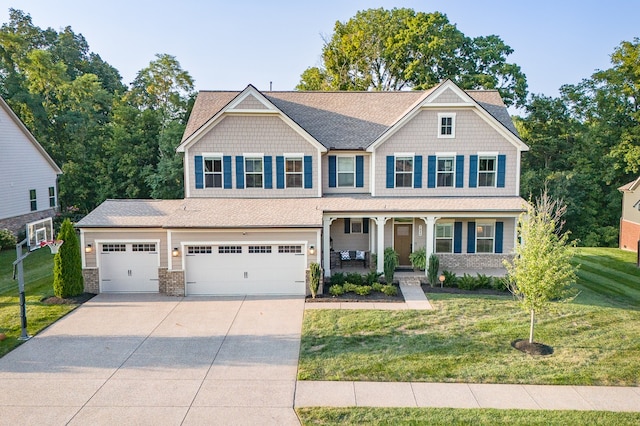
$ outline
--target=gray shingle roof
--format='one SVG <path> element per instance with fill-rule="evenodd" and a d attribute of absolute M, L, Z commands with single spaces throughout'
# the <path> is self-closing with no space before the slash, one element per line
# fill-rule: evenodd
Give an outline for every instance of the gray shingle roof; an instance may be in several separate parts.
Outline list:
<path fill-rule="evenodd" d="M 279 92 L 262 92 L 265 97 L 324 146 L 329 149 L 343 149 L 360 150 L 365 149 L 434 89 L 427 91 L 364 92 L 305 92 L 301 91 Z M 214 91 L 200 91 L 196 100 L 182 140 L 184 141 L 242 92 Z M 518 137 L 517 131 L 505 106 L 498 92 L 494 90 L 483 91 L 471 90 L 466 92 L 484 109 Z"/>
<path fill-rule="evenodd" d="M 242 198 L 205 198 L 178 200 L 107 200 L 79 222 L 76 227 L 82 228 L 103 227 L 144 227 L 189 228 L 296 227 L 321 227 L 323 213 L 378 214 L 408 213 L 419 216 L 423 214 L 468 214 L 472 217 L 475 212 L 486 212 L 500 214 L 516 214 L 522 212 L 526 203 L 521 197 L 372 197 L 368 195 L 345 195 L 319 198 L 266 198 L 262 199 Z"/>

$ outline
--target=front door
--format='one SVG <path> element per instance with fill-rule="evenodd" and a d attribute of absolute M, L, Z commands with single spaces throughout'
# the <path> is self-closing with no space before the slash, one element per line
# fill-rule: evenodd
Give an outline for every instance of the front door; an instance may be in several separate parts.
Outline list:
<path fill-rule="evenodd" d="M 413 225 L 409 223 L 396 223 L 394 226 L 394 249 L 398 254 L 400 266 L 409 266 L 410 264 L 409 256 L 412 250 L 412 233 Z"/>

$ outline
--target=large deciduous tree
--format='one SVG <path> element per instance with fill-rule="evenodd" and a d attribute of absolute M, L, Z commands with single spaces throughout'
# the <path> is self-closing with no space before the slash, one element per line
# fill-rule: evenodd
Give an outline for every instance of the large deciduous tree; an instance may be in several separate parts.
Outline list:
<path fill-rule="evenodd" d="M 514 51 L 496 35 L 471 38 L 466 36 L 440 12 L 426 13 L 404 8 L 388 10 L 380 8 L 361 11 L 346 22 L 336 22 L 333 35 L 325 43 L 322 53 L 323 66 L 309 68 L 303 72 L 297 90 L 376 90 L 427 89 L 448 78 L 453 80 L 464 89 L 498 89 L 508 105 L 523 106 L 526 100 L 527 90 L 526 78 L 518 65 L 507 62 L 507 57 Z"/>

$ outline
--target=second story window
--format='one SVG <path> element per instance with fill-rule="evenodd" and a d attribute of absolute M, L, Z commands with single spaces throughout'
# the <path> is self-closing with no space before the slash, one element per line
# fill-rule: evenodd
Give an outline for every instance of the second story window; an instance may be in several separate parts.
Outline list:
<path fill-rule="evenodd" d="M 263 158 L 247 157 L 245 160 L 245 188 L 263 188 Z"/>
<path fill-rule="evenodd" d="M 496 185 L 497 161 L 496 156 L 480 156 L 478 159 L 478 187 L 495 187 Z"/>
<path fill-rule="evenodd" d="M 337 157 L 337 178 L 338 187 L 355 187 L 355 157 Z"/>
<path fill-rule="evenodd" d="M 37 209 L 37 200 L 36 189 L 32 189 L 29 191 L 30 201 L 30 210 L 32 211 L 36 211 Z"/>
<path fill-rule="evenodd" d="M 204 158 L 203 164 L 204 168 L 204 188 L 222 188 L 223 182 L 222 161 L 222 157 L 214 157 L 210 158 Z"/>
<path fill-rule="evenodd" d="M 49 187 L 49 203 L 50 207 L 56 207 L 56 202 L 55 187 L 51 186 L 53 187 Z"/>
<path fill-rule="evenodd" d="M 414 160 L 413 156 L 395 156 L 395 187 L 398 188 L 404 187 L 405 188 L 413 188 L 413 182 Z"/>
<path fill-rule="evenodd" d="M 456 113 L 439 113 L 438 116 L 438 138 L 455 138 L 455 123 Z"/>
<path fill-rule="evenodd" d="M 303 158 L 288 157 L 285 158 L 285 162 L 286 188 L 303 188 Z"/>
<path fill-rule="evenodd" d="M 454 158 L 456 157 L 453 156 L 449 157 L 437 157 L 437 187 L 453 187 L 454 185 L 455 165 Z"/>

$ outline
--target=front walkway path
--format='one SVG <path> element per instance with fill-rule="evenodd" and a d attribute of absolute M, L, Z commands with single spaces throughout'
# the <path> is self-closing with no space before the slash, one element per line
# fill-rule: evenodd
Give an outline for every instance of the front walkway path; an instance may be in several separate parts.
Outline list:
<path fill-rule="evenodd" d="M 367 382 L 335 381 L 331 382 L 313 381 L 298 381 L 296 386 L 295 407 L 432 407 L 561 410 L 591 410 L 640 412 L 640 388 L 636 387 L 519 385 L 505 384 L 424 383 L 420 382 Z"/>

